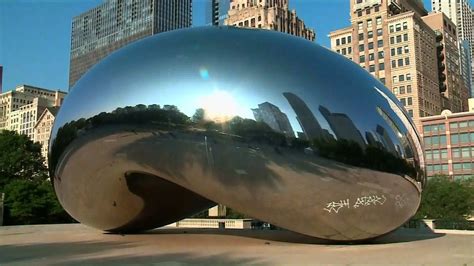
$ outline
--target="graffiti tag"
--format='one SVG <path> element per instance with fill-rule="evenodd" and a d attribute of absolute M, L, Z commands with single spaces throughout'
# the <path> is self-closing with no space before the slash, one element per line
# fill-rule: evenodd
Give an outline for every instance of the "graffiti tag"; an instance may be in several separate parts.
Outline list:
<path fill-rule="evenodd" d="M 344 200 L 334 201 L 327 203 L 325 208 L 323 208 L 323 210 L 328 212 L 329 213 L 339 213 L 340 210 L 344 208 L 350 209 L 351 207 L 355 209 L 362 207 L 375 206 L 380 205 L 384 205 L 387 199 L 386 199 L 385 195 L 371 195 L 367 196 L 363 196 L 359 197 L 355 200 L 355 203 L 351 206 L 349 198 Z"/>

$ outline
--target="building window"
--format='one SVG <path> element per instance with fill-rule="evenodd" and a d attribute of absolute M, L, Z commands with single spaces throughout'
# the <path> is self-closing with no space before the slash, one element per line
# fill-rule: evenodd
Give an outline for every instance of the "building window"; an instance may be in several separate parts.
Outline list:
<path fill-rule="evenodd" d="M 458 148 L 453 148 L 452 151 L 452 157 L 455 158 L 460 158 L 461 156 L 460 149 Z"/>
<path fill-rule="evenodd" d="M 392 68 L 395 68 L 396 66 L 396 60 L 392 60 L 391 62 Z"/>
<path fill-rule="evenodd" d="M 412 74 L 408 73 L 406 75 L 406 80 L 409 81 L 411 80 L 411 75 Z M 410 88 L 411 90 L 411 85 Z"/>
<path fill-rule="evenodd" d="M 351 36 L 348 36 L 347 38 L 347 42 L 350 43 L 351 43 L 351 38 L 352 40 Z"/>
<path fill-rule="evenodd" d="M 373 31 L 369 31 L 367 32 L 368 38 L 373 38 Z"/>
<path fill-rule="evenodd" d="M 408 23 L 407 22 L 403 22 L 403 30 L 407 30 L 408 28 Z"/>
<path fill-rule="evenodd" d="M 404 34 L 403 37 L 403 39 L 405 42 L 408 41 L 408 34 Z"/>
<path fill-rule="evenodd" d="M 372 19 L 368 19 L 367 22 L 367 26 L 369 29 L 372 28 Z"/>
<path fill-rule="evenodd" d="M 396 50 L 397 49 L 393 48 L 391 50 L 391 56 L 395 56 L 396 54 Z"/>
<path fill-rule="evenodd" d="M 412 99 L 412 97 L 408 97 L 407 99 L 407 103 L 409 106 L 413 104 Z"/>
<path fill-rule="evenodd" d="M 359 51 L 362 52 L 365 50 L 364 45 L 365 44 L 360 44 L 359 47 Z"/>
<path fill-rule="evenodd" d="M 397 37 L 396 35 L 396 43 L 400 43 L 402 40 L 402 35 L 398 35 Z"/>
<path fill-rule="evenodd" d="M 401 31 L 401 24 L 399 23 L 398 22 L 395 26 L 395 31 L 398 31 L 396 32 Z"/>
<path fill-rule="evenodd" d="M 369 68 L 369 72 L 371 73 L 375 72 L 375 65 L 370 65 Z"/>
<path fill-rule="evenodd" d="M 378 54 L 378 59 L 383 59 L 384 57 L 384 51 L 379 51 Z"/>
<path fill-rule="evenodd" d="M 394 25 L 390 25 L 389 28 L 390 33 L 393 33 L 394 31 Z"/>
<path fill-rule="evenodd" d="M 344 36 L 341 40 L 341 44 L 343 45 L 346 44 L 346 39 Z"/>
<path fill-rule="evenodd" d="M 400 94 L 405 94 L 405 86 L 400 86 L 400 90 L 399 88 L 400 91 Z"/>
<path fill-rule="evenodd" d="M 395 43 L 395 39 L 392 35 L 392 37 L 390 37 L 390 44 L 394 44 Z"/>
<path fill-rule="evenodd" d="M 403 67 L 403 59 L 398 59 L 398 67 Z"/>
<path fill-rule="evenodd" d="M 364 34 L 363 33 L 359 33 L 359 36 L 358 34 L 359 41 L 364 40 Z"/>
<path fill-rule="evenodd" d="M 412 93 L 412 89 L 411 85 L 407 85 L 406 89 L 407 91 L 407 93 Z M 444 128 L 444 125 L 443 126 Z"/>
<path fill-rule="evenodd" d="M 400 82 L 406 81 L 405 80 L 405 79 L 404 75 L 399 75 L 399 77 L 398 77 Z"/>
<path fill-rule="evenodd" d="M 459 135 L 457 134 L 451 134 L 451 144 L 458 144 L 459 142 Z"/>
<path fill-rule="evenodd" d="M 382 18 L 381 17 L 377 17 L 376 20 L 376 25 L 381 25 L 382 23 Z"/>
<path fill-rule="evenodd" d="M 377 47 L 380 47 L 378 48 L 383 47 L 383 40 L 378 40 L 377 43 Z"/>
<path fill-rule="evenodd" d="M 365 55 L 361 55 L 359 59 L 360 64 L 361 63 L 364 63 L 365 61 Z"/>
<path fill-rule="evenodd" d="M 381 29 L 377 29 L 377 36 L 382 36 L 383 34 L 383 29 L 379 28 Z"/>
<path fill-rule="evenodd" d="M 379 63 L 379 71 L 381 71 L 385 69 L 384 67 L 384 63 Z"/>
<path fill-rule="evenodd" d="M 359 22 L 358 25 L 358 30 L 363 30 L 363 22 Z"/>
<path fill-rule="evenodd" d="M 409 57 L 406 57 L 405 60 L 405 66 L 411 65 L 410 64 L 410 62 Z"/>
<path fill-rule="evenodd" d="M 373 42 L 369 42 L 368 44 L 368 48 L 369 50 L 374 49 L 374 43 Z"/>

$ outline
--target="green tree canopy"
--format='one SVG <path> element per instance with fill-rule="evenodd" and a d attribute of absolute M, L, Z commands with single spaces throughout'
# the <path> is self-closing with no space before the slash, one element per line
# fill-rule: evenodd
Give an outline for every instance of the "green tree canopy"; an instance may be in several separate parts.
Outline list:
<path fill-rule="evenodd" d="M 4 186 L 13 180 L 24 180 L 37 181 L 46 180 L 48 176 L 46 167 L 44 164 L 44 159 L 41 154 L 41 147 L 39 143 L 35 143 L 29 139 L 26 135 L 20 135 L 13 131 L 7 131 L 5 130 L 0 132 L 0 192 Z"/>
<path fill-rule="evenodd" d="M 0 193 L 5 193 L 4 212 L 4 224 L 8 225 L 23 224 L 57 223 L 72 222 L 73 220 L 62 208 L 58 202 L 51 183 L 48 180 L 48 173 L 41 152 L 41 147 L 39 143 L 32 142 L 27 136 L 11 131 L 0 131 Z"/>
<path fill-rule="evenodd" d="M 474 187 L 472 181 L 451 181 L 445 176 L 436 176 L 429 180 L 423 192 L 421 205 L 416 216 L 418 218 L 441 219 L 465 219 L 467 216 L 471 215 L 474 210 Z"/>
<path fill-rule="evenodd" d="M 5 199 L 5 216 L 4 220 L 6 225 L 58 223 L 72 222 L 73 220 L 62 208 L 57 200 L 50 182 L 46 181 L 13 180 L 4 187 Z"/>

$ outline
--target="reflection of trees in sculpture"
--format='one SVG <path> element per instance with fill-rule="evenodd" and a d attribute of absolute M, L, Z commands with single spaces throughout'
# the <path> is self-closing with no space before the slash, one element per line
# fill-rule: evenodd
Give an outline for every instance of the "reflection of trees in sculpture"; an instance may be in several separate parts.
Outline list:
<path fill-rule="evenodd" d="M 416 170 L 404 160 L 384 150 L 384 148 L 371 145 L 364 147 L 352 140 L 330 138 L 320 133 L 318 138 L 314 138 L 310 141 L 296 138 L 290 138 L 281 133 L 274 130 L 265 123 L 243 118 L 237 116 L 226 122 L 218 123 L 205 119 L 205 110 L 200 108 L 195 111 L 194 115 L 190 118 L 173 105 L 166 105 L 162 108 L 158 105 L 147 105 L 140 104 L 133 107 L 129 106 L 122 108 L 118 108 L 111 112 L 104 112 L 87 119 L 81 119 L 67 123 L 58 129 L 57 136 L 52 145 L 50 170 L 53 171 L 61 155 L 69 144 L 80 135 L 85 133 L 89 130 L 104 125 L 134 125 L 138 126 L 143 125 L 158 130 L 193 130 L 197 135 L 200 130 L 204 130 L 206 134 L 218 138 L 222 133 L 234 136 L 241 142 L 272 146 L 302 151 L 306 148 L 310 147 L 317 151 L 317 155 L 347 164 L 362 167 L 399 174 L 405 174 L 416 177 Z M 134 127 L 128 130 L 134 131 L 140 128 Z"/>
<path fill-rule="evenodd" d="M 63 125 L 57 132 L 56 138 L 52 144 L 52 150 L 50 164 L 51 171 L 54 171 L 54 167 L 56 166 L 60 156 L 71 142 L 79 135 L 84 133 L 88 130 L 104 125 L 125 125 L 130 124 L 141 125 L 150 124 L 159 129 L 169 130 L 183 128 L 190 125 L 190 119 L 174 105 L 164 105 L 163 108 L 155 104 L 147 106 L 140 103 L 134 107 L 128 106 L 122 108 L 118 108 L 111 112 L 102 112 L 97 115 L 87 119 L 82 118 L 76 121 L 72 121 Z"/>
<path fill-rule="evenodd" d="M 400 158 L 385 150 L 375 146 L 369 145 L 364 149 L 355 141 L 342 139 L 336 140 L 328 140 L 321 139 L 313 141 L 313 143 L 320 156 L 337 161 L 351 165 L 376 170 L 415 177 L 417 171 L 411 164 L 407 163 L 404 159 Z"/>

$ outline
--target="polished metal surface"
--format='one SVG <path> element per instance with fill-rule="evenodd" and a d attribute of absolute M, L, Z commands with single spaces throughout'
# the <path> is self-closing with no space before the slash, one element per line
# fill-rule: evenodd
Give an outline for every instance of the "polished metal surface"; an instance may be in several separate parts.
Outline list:
<path fill-rule="evenodd" d="M 251 29 L 204 27 L 163 33 L 134 43 L 110 55 L 80 79 L 65 101 L 56 119 L 50 142 L 50 171 L 57 195 L 64 208 L 79 222 L 104 230 L 119 232 L 135 232 L 168 224 L 219 203 L 253 217 L 293 231 L 316 237 L 337 240 L 356 240 L 372 238 L 392 231 L 412 217 L 419 206 L 421 188 L 425 179 L 421 142 L 414 125 L 395 97 L 378 81 L 357 65 L 337 54 L 306 40 L 277 32 Z"/>

